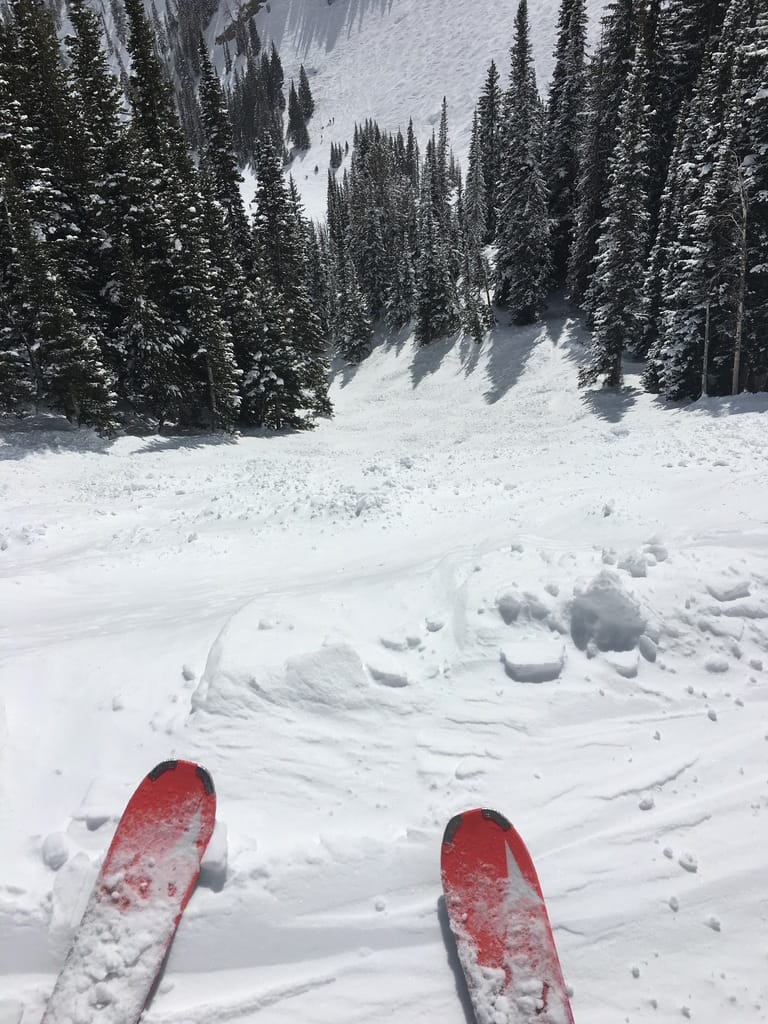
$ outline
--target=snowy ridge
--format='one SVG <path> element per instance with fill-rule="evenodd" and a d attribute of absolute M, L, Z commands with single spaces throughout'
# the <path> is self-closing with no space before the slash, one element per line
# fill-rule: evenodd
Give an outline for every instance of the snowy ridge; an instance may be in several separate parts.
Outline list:
<path fill-rule="evenodd" d="M 495 806 L 514 822 L 535 858 L 578 1022 L 679 1021 L 683 1012 L 703 1024 L 765 1020 L 763 858 L 767 837 L 765 709 L 768 698 L 768 525 L 764 511 L 767 398 L 712 399 L 672 410 L 630 385 L 618 395 L 582 395 L 575 386 L 580 327 L 563 312 L 538 329 L 498 329 L 482 349 L 460 339 L 417 351 L 407 334 L 379 347 L 358 371 L 338 374 L 332 391 L 338 416 L 306 436 L 122 439 L 110 444 L 73 430 L 7 430 L 0 441 L 0 607 L 0 700 L 3 872 L 0 888 L 0 1024 L 37 1022 L 121 808 L 146 769 L 169 755 L 199 760 L 212 771 L 219 798 L 220 839 L 205 883 L 190 900 L 148 1023 L 310 1021 L 322 1024 L 465 1020 L 438 900 L 440 835 L 448 818 L 469 806 Z"/>

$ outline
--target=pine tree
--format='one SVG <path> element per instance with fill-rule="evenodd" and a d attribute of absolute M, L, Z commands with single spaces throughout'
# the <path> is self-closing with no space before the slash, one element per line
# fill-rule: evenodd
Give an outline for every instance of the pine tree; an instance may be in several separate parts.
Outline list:
<path fill-rule="evenodd" d="M 540 139 L 541 109 L 536 84 L 529 33 L 527 0 L 520 0 L 515 23 L 515 35 L 511 56 L 510 86 L 505 97 L 502 163 L 502 175 L 499 187 L 498 255 L 496 296 L 499 303 L 508 307 L 514 323 L 531 324 L 541 316 L 548 281 L 549 263 L 549 232 L 546 188 L 542 172 Z"/>
<path fill-rule="evenodd" d="M 671 398 L 695 398 L 704 393 L 737 391 L 746 384 L 759 386 L 766 380 L 765 346 L 760 328 L 766 317 L 766 291 L 759 286 L 762 272 L 760 246 L 752 250 L 761 229 L 761 191 L 751 194 L 751 167 L 765 169 L 764 144 L 751 133 L 760 120 L 764 76 L 765 28 L 760 0 L 732 0 L 717 44 L 706 59 L 679 136 L 666 203 L 670 211 L 661 277 L 660 333 L 650 352 L 645 384 Z M 758 60 L 751 65 L 750 46 L 757 40 Z M 765 232 L 765 208 L 762 204 L 762 228 Z"/>
<path fill-rule="evenodd" d="M 299 79 L 298 98 L 302 113 L 305 121 L 310 120 L 313 115 L 315 106 L 307 74 L 303 64 L 300 67 Z"/>
<path fill-rule="evenodd" d="M 132 62 L 129 97 L 133 113 L 133 130 L 142 137 L 144 144 L 162 164 L 186 174 L 190 163 L 186 145 L 179 124 L 168 79 L 156 55 L 152 32 L 146 18 L 141 0 L 124 0 L 129 29 L 128 48 Z"/>
<path fill-rule="evenodd" d="M 296 149 L 303 151 L 309 149 L 310 141 L 305 119 L 297 92 L 292 80 L 289 92 L 287 137 L 291 145 Z"/>
<path fill-rule="evenodd" d="M 454 293 L 444 241 L 441 235 L 440 226 L 435 217 L 431 177 L 434 172 L 429 162 L 425 167 L 422 178 L 422 193 L 419 211 L 418 257 L 416 262 L 415 339 L 421 345 L 425 345 L 456 330 L 458 322 Z"/>
<path fill-rule="evenodd" d="M 593 383 L 603 375 L 606 386 L 619 386 L 622 381 L 622 354 L 626 350 L 636 354 L 642 345 L 644 322 L 643 291 L 645 264 L 649 246 L 649 134 L 647 108 L 648 69 L 642 35 L 642 19 L 638 27 L 633 68 L 628 79 L 620 111 L 618 130 L 619 140 L 611 161 L 609 190 L 606 203 L 607 215 L 601 229 L 596 266 L 589 297 L 594 320 L 591 365 L 582 369 L 580 379 L 582 384 Z"/>
<path fill-rule="evenodd" d="M 124 104 L 116 81 L 110 72 L 102 42 L 101 24 L 84 0 L 70 0 L 69 14 L 74 33 L 67 41 L 70 63 L 73 118 L 72 129 L 79 155 L 78 191 L 79 233 L 72 245 L 66 270 L 70 288 L 78 309 L 78 316 L 96 336 L 100 347 L 119 384 L 122 367 L 121 355 L 113 341 L 119 313 L 111 299 L 121 267 L 117 245 L 126 209 L 126 167 L 128 153 L 124 116 Z"/>
<path fill-rule="evenodd" d="M 606 7 L 602 20 L 600 42 L 588 65 L 585 104 L 579 150 L 579 174 L 576 191 L 575 216 L 568 272 L 568 287 L 571 298 L 578 303 L 583 300 L 591 281 L 601 225 L 606 215 L 605 207 L 609 183 L 609 164 L 617 143 L 619 110 L 627 78 L 632 65 L 636 32 L 637 0 L 613 0 Z"/>
<path fill-rule="evenodd" d="M 549 215 L 551 226 L 552 266 L 552 282 L 562 286 L 566 279 L 574 222 L 579 164 L 578 146 L 585 95 L 586 0 L 561 0 L 554 68 L 549 94 L 545 134 L 544 176 L 549 188 Z"/>
<path fill-rule="evenodd" d="M 499 82 L 499 74 L 493 60 L 489 67 L 484 88 L 478 102 L 479 134 L 479 154 L 484 176 L 485 188 L 485 197 L 487 212 L 485 242 L 491 242 L 495 239 L 498 213 L 497 206 L 497 189 L 501 174 L 501 117 L 502 95 Z"/>
<path fill-rule="evenodd" d="M 277 296 L 280 321 L 274 328 L 279 335 L 279 342 L 267 356 L 272 369 L 274 393 L 265 398 L 272 426 L 310 427 L 312 415 L 329 415 L 327 350 L 318 315 L 313 305 L 307 278 L 306 229 L 302 222 L 295 187 L 289 192 L 285 187 L 277 155 L 271 146 L 265 144 L 259 153 L 256 201 L 257 211 L 252 224 L 258 264 L 262 269 L 266 284 Z"/>
<path fill-rule="evenodd" d="M 741 96 L 746 119 L 743 137 L 743 185 L 748 206 L 748 226 L 747 245 L 749 256 L 746 299 L 748 314 L 745 328 L 744 383 L 750 390 L 768 390 L 768 93 L 765 70 L 768 65 L 768 11 L 758 3 L 752 3 L 749 17 L 743 20 L 740 41 Z"/>
<path fill-rule="evenodd" d="M 200 39 L 200 60 L 201 70 L 199 94 L 204 141 L 201 154 L 201 163 L 213 186 L 215 198 L 224 212 L 226 229 L 231 233 L 237 251 L 244 258 L 250 246 L 249 228 L 240 189 L 242 181 L 233 148 L 232 129 L 218 76 L 210 61 L 205 43 Z"/>
<path fill-rule="evenodd" d="M 359 286 L 354 265 L 351 260 L 346 259 L 342 272 L 341 293 L 339 303 L 339 325 L 337 348 L 341 357 L 350 364 L 358 364 L 370 353 L 373 329 L 365 297 Z"/>
<path fill-rule="evenodd" d="M 464 201 L 464 215 L 467 233 L 474 247 L 478 249 L 483 245 L 487 233 L 488 215 L 484 168 L 482 161 L 482 153 L 480 141 L 479 116 L 476 110 L 474 115 L 468 162 L 467 180 Z"/>

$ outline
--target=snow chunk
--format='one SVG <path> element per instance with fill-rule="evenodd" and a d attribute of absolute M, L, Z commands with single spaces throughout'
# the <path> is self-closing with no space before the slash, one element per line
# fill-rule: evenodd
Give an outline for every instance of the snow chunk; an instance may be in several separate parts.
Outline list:
<path fill-rule="evenodd" d="M 575 644 L 580 650 L 586 650 L 591 640 L 601 651 L 625 651 L 633 649 L 646 628 L 646 622 L 636 602 L 624 589 L 619 575 L 611 570 L 603 570 L 582 590 L 576 589 L 571 608 L 571 634 Z"/>
<path fill-rule="evenodd" d="M 409 685 L 409 679 L 407 673 L 401 669 L 394 659 L 390 660 L 380 655 L 366 658 L 365 665 L 372 678 L 381 685 L 393 688 L 402 688 Z"/>
<path fill-rule="evenodd" d="M 499 595 L 496 600 L 496 606 L 504 622 L 509 626 L 516 621 L 520 613 L 522 606 L 522 602 L 518 595 L 512 591 L 508 591 Z"/>
<path fill-rule="evenodd" d="M 645 660 L 652 663 L 656 661 L 657 653 L 657 645 L 648 635 L 644 634 L 638 638 L 638 650 Z"/>
<path fill-rule="evenodd" d="M 645 555 L 639 552 L 630 552 L 621 559 L 618 563 L 618 568 L 624 570 L 631 576 L 635 578 L 641 578 L 647 576 L 648 561 Z"/>
<path fill-rule="evenodd" d="M 746 598 L 750 596 L 750 586 L 748 581 L 740 581 L 736 583 L 707 584 L 707 589 L 710 595 L 718 601 L 723 602 L 729 602 L 740 599 Z"/>
<path fill-rule="evenodd" d="M 698 872 L 698 864 L 696 859 L 691 853 L 684 853 L 678 860 L 679 866 L 689 873 L 694 873 Z"/>
<path fill-rule="evenodd" d="M 42 847 L 42 857 L 44 864 L 52 870 L 57 871 L 65 864 L 69 857 L 69 844 L 66 835 L 61 832 L 55 832 L 48 835 L 43 842 Z"/>
<path fill-rule="evenodd" d="M 509 676 L 517 682 L 540 683 L 554 680 L 560 677 L 565 661 L 564 645 L 556 641 L 542 640 L 528 640 L 506 645 L 501 652 L 501 659 Z"/>
<path fill-rule="evenodd" d="M 199 884 L 216 892 L 221 891 L 226 881 L 228 864 L 228 846 L 227 827 L 224 822 L 217 820 L 209 843 L 202 860 L 199 880 Z"/>

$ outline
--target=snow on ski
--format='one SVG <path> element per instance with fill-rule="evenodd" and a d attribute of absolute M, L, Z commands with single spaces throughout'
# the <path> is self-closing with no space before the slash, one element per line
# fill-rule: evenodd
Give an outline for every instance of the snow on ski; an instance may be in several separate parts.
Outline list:
<path fill-rule="evenodd" d="M 97 1018 L 101 1024 L 133 1024 L 140 1016 L 199 875 L 202 856 L 214 829 L 216 801 L 212 779 L 205 769 L 191 762 L 176 760 L 159 763 L 141 782 L 123 813 L 65 963 L 46 1008 L 42 1024 L 84 1024 Z"/>
<path fill-rule="evenodd" d="M 441 852 L 441 873 L 448 914 L 478 1024 L 574 1024 L 548 916 L 533 862 L 520 836 L 503 816 L 488 809 L 474 809 L 453 817 L 445 829 Z"/>

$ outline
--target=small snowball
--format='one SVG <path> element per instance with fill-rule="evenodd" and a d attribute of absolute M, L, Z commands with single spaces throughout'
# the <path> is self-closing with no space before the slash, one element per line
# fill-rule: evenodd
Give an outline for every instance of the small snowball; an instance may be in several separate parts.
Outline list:
<path fill-rule="evenodd" d="M 42 847 L 42 858 L 45 865 L 53 871 L 57 871 L 65 864 L 69 857 L 69 846 L 67 838 L 65 834 L 60 832 L 55 832 L 48 835 L 43 842 Z"/>
<path fill-rule="evenodd" d="M 678 860 L 678 864 L 686 871 L 690 873 L 696 873 L 698 870 L 698 865 L 695 857 L 689 853 L 684 853 Z"/>
<path fill-rule="evenodd" d="M 706 921 L 706 925 L 714 931 L 719 932 L 721 931 L 721 924 L 718 918 L 714 916 L 710 916 Z"/>
<path fill-rule="evenodd" d="M 648 796 L 641 799 L 638 806 L 641 811 L 646 811 L 651 810 L 655 806 L 655 802 L 653 796 Z"/>
<path fill-rule="evenodd" d="M 194 681 L 196 678 L 196 674 L 194 670 L 189 665 L 185 663 L 182 667 L 181 671 L 183 679 L 188 682 Z"/>
<path fill-rule="evenodd" d="M 386 900 L 380 896 L 375 899 L 374 903 L 374 907 L 377 912 L 382 912 L 386 910 L 387 906 Z"/>
<path fill-rule="evenodd" d="M 673 896 L 669 898 L 668 904 L 672 911 L 676 913 L 679 909 L 679 901 L 677 897 Z"/>
<path fill-rule="evenodd" d="M 713 709 L 709 709 L 707 714 L 709 719 L 714 722 L 717 721 L 717 714 L 715 710 Z"/>
<path fill-rule="evenodd" d="M 637 979 L 640 975 L 640 971 L 639 967 L 635 966 L 634 965 L 631 969 L 631 973 L 633 977 L 633 978 Z"/>

